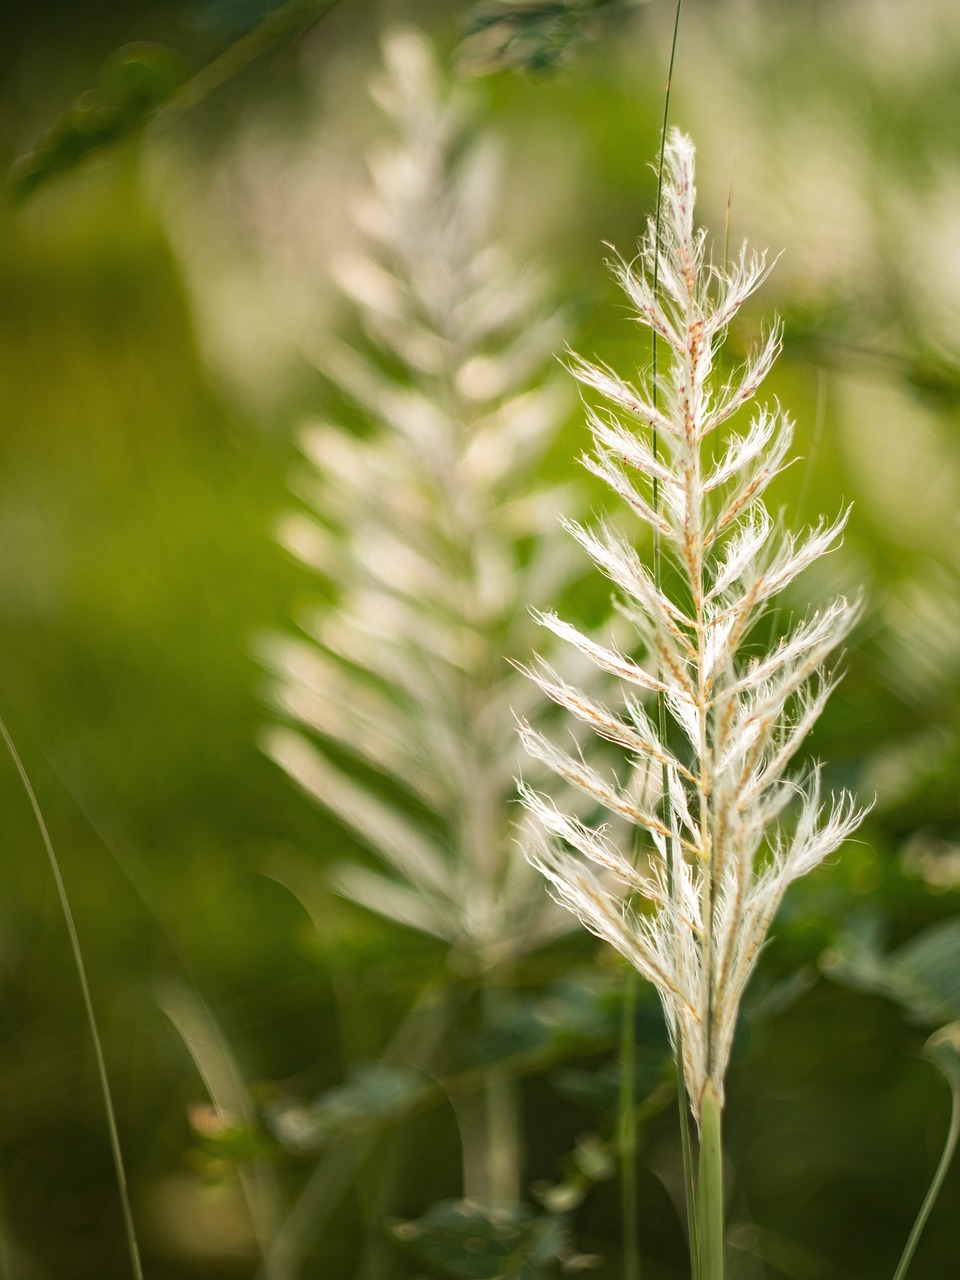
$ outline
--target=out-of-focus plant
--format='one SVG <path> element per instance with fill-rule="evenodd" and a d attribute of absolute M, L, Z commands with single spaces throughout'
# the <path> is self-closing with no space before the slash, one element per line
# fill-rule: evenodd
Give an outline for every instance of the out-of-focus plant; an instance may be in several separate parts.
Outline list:
<path fill-rule="evenodd" d="M 242 72 L 256 59 L 312 26 L 334 7 L 338 0 L 290 0 L 276 8 L 268 3 L 244 5 L 227 0 L 216 15 L 208 10 L 197 15 L 207 21 L 196 24 L 230 30 L 238 21 L 242 33 L 208 62 L 188 75 L 186 59 L 177 51 L 143 41 L 116 49 L 105 61 L 94 86 L 82 93 L 38 140 L 34 148 L 16 162 L 8 176 L 9 187 L 15 199 L 22 200 L 104 148 L 137 135 L 158 116 L 193 107 Z"/>
<path fill-rule="evenodd" d="M 929 927 L 889 954 L 882 947 L 882 920 L 872 911 L 852 921 L 821 960 L 824 968 L 833 978 L 857 989 L 886 996 L 899 1004 L 911 1022 L 940 1028 L 925 1043 L 923 1054 L 941 1072 L 951 1089 L 951 1113 L 944 1149 L 894 1275 L 894 1280 L 902 1280 L 912 1260 L 919 1240 L 941 1189 L 960 1140 L 960 918 L 947 919 Z"/>
<path fill-rule="evenodd" d="M 767 275 L 766 258 L 742 251 L 730 267 L 708 259 L 704 232 L 694 226 L 694 150 L 688 138 L 674 130 L 667 143 L 662 226 L 652 219 L 637 267 L 619 260 L 614 269 L 642 324 L 653 330 L 668 359 L 637 387 L 607 368 L 575 359 L 574 374 L 611 406 L 588 411 L 595 452 L 584 460 L 654 536 L 652 568 L 613 528 L 588 529 L 568 521 L 569 531 L 616 586 L 646 654 L 641 662 L 593 641 L 552 612 L 540 616 L 544 626 L 624 684 L 625 716 L 595 701 L 541 665 L 532 676 L 547 695 L 628 753 L 630 777 L 609 778 L 529 725 L 521 730 L 526 749 L 608 812 L 630 823 L 642 839 L 642 854 L 617 846 L 603 826 L 587 825 L 526 785 L 523 796 L 543 835 L 531 856 L 565 906 L 622 953 L 658 990 L 701 1142 L 690 1264 L 700 1280 L 723 1277 L 722 1119 L 724 1081 L 742 994 L 787 887 L 840 845 L 862 818 L 849 797 L 823 802 L 819 767 L 790 767 L 834 686 L 824 664 L 853 626 L 858 607 L 841 598 L 802 621 L 787 624 L 779 599 L 798 575 L 836 545 L 845 519 L 794 536 L 768 514 L 763 494 L 787 460 L 792 424 L 780 411 L 757 410 L 743 435 L 719 429 L 752 401 L 780 348 L 775 326 L 755 354 L 724 383 L 717 370 L 725 331 L 741 305 Z M 673 728 L 642 705 L 653 695 L 671 716 Z"/>
<path fill-rule="evenodd" d="M 467 11 L 462 23 L 464 35 L 459 51 L 459 62 L 462 69 L 473 74 L 486 74 L 508 68 L 542 72 L 567 60 L 580 44 L 598 31 L 602 19 L 616 13 L 621 14 L 637 7 L 636 0 L 484 0 Z"/>
<path fill-rule="evenodd" d="M 15 198 L 23 200 L 53 177 L 71 169 L 88 156 L 142 128 L 145 123 L 183 84 L 185 73 L 179 56 L 171 50 L 158 45 L 144 43 L 124 47 L 114 52 L 105 62 L 98 76 L 96 85 L 80 95 L 39 140 L 33 150 L 17 162 L 10 175 L 10 185 Z"/>
<path fill-rule="evenodd" d="M 451 1072 L 419 1072 L 397 1060 L 369 1066 L 349 1080 L 306 1102 L 280 1097 L 265 1108 L 266 1126 L 292 1156 L 320 1157 L 320 1165 L 355 1168 L 358 1147 L 369 1147 L 384 1128 L 419 1112 L 475 1092 L 489 1062 L 520 1076 L 547 1075 L 559 1095 L 590 1113 L 595 1128 L 579 1134 L 573 1150 L 560 1160 L 559 1179 L 532 1184 L 533 1203 L 486 1202 L 475 1199 L 435 1204 L 417 1219 L 389 1221 L 389 1234 L 403 1252 L 437 1276 L 523 1276 L 527 1280 L 554 1275 L 558 1263 L 565 1274 L 599 1265 L 599 1257 L 575 1249 L 572 1231 L 574 1213 L 593 1188 L 615 1174 L 618 1149 L 617 1109 L 622 1097 L 614 1062 L 595 1068 L 596 1054 L 608 1054 L 618 1040 L 622 987 L 618 974 L 593 970 L 570 973 L 541 991 L 516 998 L 482 1029 L 470 1061 Z M 646 1052 L 633 1084 L 637 1126 L 653 1119 L 673 1098 L 661 1025 L 650 1024 L 643 1038 Z"/>
<path fill-rule="evenodd" d="M 288 0 L 277 7 L 266 0 L 213 0 L 188 7 L 185 25 L 197 33 L 235 36 L 217 54 L 194 69 L 180 51 L 144 42 L 123 46 L 108 55 L 93 87 L 83 91 L 14 165 L 8 179 L 12 195 L 20 201 L 112 144 L 137 136 L 156 119 L 192 108 L 241 74 L 253 62 L 309 30 L 337 5 L 338 0 Z M 508 67 L 543 71 L 563 61 L 599 27 L 599 17 L 636 8 L 638 0 L 488 0 L 469 9 L 463 19 L 462 66 L 469 73 L 482 74 Z"/>
<path fill-rule="evenodd" d="M 387 73 L 374 88 L 399 137 L 371 160 L 372 192 L 356 212 L 371 249 L 340 264 L 340 283 L 356 303 L 369 342 L 366 353 L 330 340 L 318 355 L 329 378 L 361 413 L 364 430 L 315 424 L 301 436 L 307 463 L 294 485 L 307 506 L 282 520 L 280 541 L 337 590 L 336 604 L 303 618 L 304 637 L 273 637 L 264 657 L 276 674 L 272 700 L 291 723 L 268 731 L 267 750 L 308 793 L 338 816 L 381 859 L 382 869 L 349 862 L 332 872 L 338 891 L 375 912 L 448 943 L 459 966 L 478 978 L 490 1013 L 504 978 L 522 956 L 566 932 L 570 918 L 548 898 L 541 879 L 516 852 L 514 707 L 535 715 L 539 693 L 506 661 L 529 647 L 533 625 L 525 601 L 568 587 L 576 561 L 553 534 L 557 497 L 534 487 L 538 464 L 560 420 L 563 396 L 542 369 L 559 336 L 558 317 L 544 309 L 538 280 L 515 269 L 487 232 L 496 185 L 495 156 L 469 129 L 465 99 L 444 93 L 429 47 L 419 35 L 403 30 L 386 40 Z M 465 1139 L 467 1194 L 500 1201 L 519 1199 L 519 1118 L 510 1081 L 493 1067 L 488 1072 L 483 1136 Z"/>

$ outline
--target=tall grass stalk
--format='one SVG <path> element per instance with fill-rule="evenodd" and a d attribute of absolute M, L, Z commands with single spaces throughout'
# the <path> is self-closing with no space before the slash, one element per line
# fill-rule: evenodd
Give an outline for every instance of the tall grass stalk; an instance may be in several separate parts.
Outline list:
<path fill-rule="evenodd" d="M 698 1273 L 702 1280 L 722 1280 L 724 1272 L 723 1261 L 723 1169 L 722 1108 L 718 1095 L 709 1080 L 704 1089 L 701 1105 L 699 1165 L 697 1183 L 697 1204 L 696 1221 L 697 1227 L 696 1252 L 698 1263 Z"/>
<path fill-rule="evenodd" d="M 696 1189 L 693 1170 L 693 1157 L 685 1083 L 682 1072 L 677 1071 L 677 1098 L 681 1144 L 681 1153 L 687 1220 L 687 1232 L 692 1263 L 692 1280 L 699 1280 L 699 1249 L 697 1223 Z M 680 27 L 682 0 L 677 0 L 664 98 L 657 176 L 655 223 L 656 250 L 653 267 L 653 286 L 655 294 L 658 289 L 665 164 L 670 102 Z M 654 407 L 658 407 L 658 334 L 655 327 L 651 327 L 651 377 Z M 662 590 L 662 564 L 659 528 L 653 528 L 654 583 L 657 590 Z M 662 691 L 657 691 L 656 698 L 658 732 L 662 740 L 666 735 L 666 709 Z M 661 788 L 664 810 L 668 815 L 670 802 L 666 762 L 661 764 Z M 652 479 L 652 504 L 655 513 L 660 514 L 660 482 L 655 474 Z M 654 422 L 651 433 L 651 445 L 654 458 L 658 461 L 660 452 L 659 428 Z M 680 1046 L 678 1057 L 682 1060 L 682 1027 L 674 1029 Z M 638 1230 L 635 1223 L 630 1226 L 631 1238 L 637 1240 Z M 636 1215 L 640 1209 L 634 1198 L 632 1213 Z M 636 1151 L 635 1135 L 630 1145 Z M 635 1114 L 631 1105 L 631 1124 Z M 635 1175 L 629 1180 L 635 1184 Z M 639 1260 L 634 1265 L 639 1270 Z"/>
<path fill-rule="evenodd" d="M 45 819 L 23 762 L 4 720 L 0 716 L 0 735 L 13 762 L 29 802 L 48 860 L 69 939 L 71 951 L 80 986 L 86 1019 L 94 1051 L 97 1073 L 104 1109 L 132 1273 L 136 1280 L 143 1280 L 143 1269 L 130 1200 L 127 1178 L 111 1089 L 84 960 L 74 917 L 59 863 Z"/>
<path fill-rule="evenodd" d="M 642 840 L 643 861 L 613 839 L 605 821 L 584 821 L 527 785 L 522 797 L 539 824 L 539 841 L 530 854 L 558 899 L 626 957 L 658 990 L 700 1141 L 697 1225 L 691 1248 L 703 1280 L 722 1276 L 722 1114 L 725 1078 L 741 997 L 788 884 L 820 863 L 854 829 L 862 816 L 849 797 L 822 800 L 819 766 L 791 767 L 833 686 L 825 666 L 856 620 L 858 605 L 842 599 L 789 625 L 780 639 L 763 647 L 757 625 L 801 572 L 836 545 L 846 517 L 796 535 L 785 531 L 765 509 L 764 493 L 787 459 L 793 424 L 779 409 L 756 408 L 742 433 L 721 427 L 746 413 L 780 349 L 779 329 L 774 326 L 744 365 L 722 381 L 717 368 L 726 328 L 769 271 L 765 258 L 742 249 L 729 265 L 708 259 L 705 232 L 694 228 L 694 150 L 689 138 L 672 129 L 665 145 L 662 226 L 651 220 L 636 263 L 617 259 L 612 266 L 642 325 L 656 332 L 668 362 L 633 385 L 611 369 L 574 357 L 572 372 L 606 404 L 586 409 L 595 451 L 583 459 L 657 541 L 670 576 L 648 570 L 634 544 L 608 522 L 591 529 L 567 520 L 568 531 L 618 589 L 620 610 L 636 629 L 637 657 L 598 643 L 552 612 L 539 614 L 543 626 L 621 682 L 623 707 L 615 711 L 559 678 L 542 661 L 530 674 L 559 705 L 625 751 L 630 767 L 623 780 L 564 750 L 528 723 L 520 728 L 526 750 L 594 801 L 596 815 L 626 819 Z M 660 695 L 671 720 L 667 733 L 645 707 Z M 655 794 L 650 779 L 666 779 Z"/>
<path fill-rule="evenodd" d="M 632 970 L 625 976 L 621 1022 L 619 1112 L 619 1138 L 621 1214 L 623 1224 L 624 1280 L 639 1280 L 640 1272 L 639 1216 L 637 1198 L 637 1127 L 635 1090 L 636 1068 L 636 1034 L 637 982 L 636 973 Z"/>

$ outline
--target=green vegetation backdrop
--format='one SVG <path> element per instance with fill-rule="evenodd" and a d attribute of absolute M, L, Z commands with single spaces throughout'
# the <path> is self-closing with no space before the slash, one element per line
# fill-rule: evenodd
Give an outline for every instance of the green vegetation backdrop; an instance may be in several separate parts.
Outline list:
<path fill-rule="evenodd" d="M 351 327 L 322 263 L 348 232 L 343 210 L 381 125 L 366 96 L 385 21 L 416 20 L 451 54 L 469 5 L 346 0 L 310 30 L 278 42 L 195 106 L 170 111 L 0 211 L 0 709 L 21 749 L 60 854 L 100 1017 L 145 1260 L 151 1280 L 252 1277 L 257 1254 L 229 1161 L 206 1150 L 187 1110 L 207 1097 L 194 1063 L 157 999 L 171 977 L 203 996 L 258 1098 L 311 1097 L 380 1054 L 418 991 L 447 972 L 442 949 L 339 900 L 324 886 L 323 868 L 359 850 L 350 836 L 293 789 L 255 744 L 269 713 L 253 643 L 264 630 L 281 630 L 318 588 L 272 541 L 304 415 L 322 413 L 332 391 L 296 346 Z M 960 146 L 960 16 L 951 2 L 687 0 L 670 113 L 699 144 L 703 220 L 729 237 L 784 252 L 780 266 L 732 340 L 742 351 L 774 308 L 784 317 L 787 341 L 772 388 L 797 418 L 800 462 L 781 479 L 776 501 L 807 518 L 855 502 L 848 535 L 819 594 L 866 584 L 870 607 L 845 659 L 846 677 L 813 740 L 833 780 L 878 801 L 861 839 L 790 895 L 754 987 L 779 1012 L 747 1021 L 729 1078 L 731 1264 L 742 1279 L 861 1280 L 890 1274 L 941 1147 L 950 1099 L 919 1051 L 934 1022 L 849 983 L 872 927 L 890 948 L 959 913 L 960 698 Z M 8 1279 L 109 1280 L 129 1274 L 94 1063 L 62 920 L 26 801 L 11 764 L 0 766 L 0 1265 Z M 642 362 L 601 262 L 603 241 L 629 252 L 650 210 L 673 6 L 655 1 L 602 16 L 560 67 L 475 78 L 480 111 L 503 141 L 508 179 L 502 225 L 513 256 L 547 268 L 569 310 L 572 346 L 627 368 Z M 170 3 L 20 5 L 2 51 L 0 148 L 7 163 L 29 152 L 120 45 L 155 40 L 196 68 L 258 17 L 253 6 Z M 416 1216 L 459 1189 L 457 1134 L 442 1105 L 389 1127 L 324 1228 L 302 1276 L 380 1280 L 415 1275 L 374 1219 Z M 644 1128 L 639 1193 L 646 1278 L 684 1276 L 673 1109 L 665 1107 Z M 525 1082 L 529 1181 L 546 1180 L 597 1113 L 535 1072 Z M 960 1270 L 960 1170 L 954 1170 L 918 1254 L 917 1275 L 947 1280 Z M 577 1245 L 606 1259 L 595 1275 L 619 1276 L 617 1192 L 601 1183 L 577 1214 Z M 529 993 L 599 962 L 585 934 L 530 963 L 519 983 Z M 550 455 L 551 476 L 569 474 L 585 435 L 575 410 Z M 308 286 L 268 267 L 278 242 L 311 253 Z M 952 946 L 939 1018 L 960 1017 L 960 946 Z M 292 1159 L 276 1169 L 282 1188 L 295 1188 L 307 1166 Z M 594 586 L 577 607 L 599 617 L 605 590 Z M 298 876 L 311 912 L 278 882 Z M 606 1050 L 578 1064 L 602 1074 Z M 300 204 L 277 198 L 297 178 Z"/>

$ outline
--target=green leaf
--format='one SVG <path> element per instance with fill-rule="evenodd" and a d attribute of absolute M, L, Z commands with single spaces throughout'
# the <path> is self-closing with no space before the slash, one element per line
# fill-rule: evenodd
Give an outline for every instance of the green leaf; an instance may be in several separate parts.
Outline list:
<path fill-rule="evenodd" d="M 360 1068 L 349 1080 L 322 1093 L 309 1104 L 275 1103 L 267 1110 L 266 1121 L 280 1143 L 294 1150 L 304 1152 L 316 1150 L 342 1134 L 366 1132 L 402 1116 L 431 1092 L 433 1083 L 415 1068 L 402 1064 L 377 1063 Z"/>
<path fill-rule="evenodd" d="M 612 1040 L 616 1036 L 618 991 L 610 984 L 592 974 L 575 975 L 555 983 L 544 993 L 529 997 L 516 997 L 503 1001 L 482 1033 L 475 1038 L 472 1048 L 474 1060 L 489 1064 L 540 1051 L 575 1049 Z"/>
<path fill-rule="evenodd" d="M 102 67 L 95 86 L 79 96 L 40 140 L 33 152 L 17 162 L 10 173 L 10 188 L 15 199 L 23 200 L 49 179 L 72 168 L 89 155 L 107 145 L 136 132 L 156 109 L 171 98 L 184 80 L 184 67 L 178 54 L 163 46 L 141 43 L 128 45 L 114 52 Z"/>
<path fill-rule="evenodd" d="M 453 1280 L 539 1280 L 553 1273 L 556 1265 L 562 1262 L 568 1271 L 592 1262 L 572 1252 L 563 1218 L 555 1214 L 538 1214 L 529 1206 L 522 1204 L 486 1204 L 475 1201 L 440 1201 L 418 1220 L 390 1223 L 388 1229 L 395 1242 L 421 1266 L 427 1267 L 434 1275 Z"/>
<path fill-rule="evenodd" d="M 112 54 L 101 70 L 95 87 L 80 95 L 31 152 L 13 166 L 8 180 L 13 199 L 22 201 L 48 180 L 75 167 L 80 161 L 104 147 L 135 134 L 161 109 L 187 111 L 233 79 L 261 55 L 312 25 L 335 7 L 339 0 L 289 0 L 277 7 L 265 3 L 263 17 L 187 80 L 182 59 L 176 52 L 158 45 L 140 43 L 125 46 Z M 255 8 L 243 6 L 251 15 Z"/>
<path fill-rule="evenodd" d="M 239 1165 L 257 1161 L 278 1159 L 280 1148 L 252 1123 L 239 1116 L 225 1117 L 218 1113 L 215 1107 L 203 1103 L 190 1108 L 190 1125 L 202 1141 L 188 1152 L 191 1162 L 205 1176 L 215 1180 L 233 1173 Z"/>
<path fill-rule="evenodd" d="M 611 1179 L 617 1172 L 617 1145 L 615 1140 L 606 1140 L 596 1133 L 586 1133 L 579 1136 L 573 1150 L 562 1162 L 564 1176 L 561 1181 L 554 1183 L 540 1182 L 531 1189 L 537 1200 L 551 1212 L 557 1214 L 568 1213 L 578 1207 L 597 1183 Z"/>
<path fill-rule="evenodd" d="M 908 986 L 916 993 L 917 1008 L 930 1011 L 930 1020 L 936 1022 L 960 1019 L 960 919 L 951 919 L 930 927 L 899 949 L 890 959 L 901 985 Z"/>
<path fill-rule="evenodd" d="M 619 7 L 618 0 L 486 0 L 468 11 L 463 24 L 464 38 L 458 53 L 458 60 L 462 69 L 474 74 L 486 74 L 507 68 L 517 68 L 530 71 L 543 71 L 551 69 L 566 59 L 581 40 L 587 36 L 599 11 Z"/>
<path fill-rule="evenodd" d="M 188 7 L 184 15 L 184 24 L 191 29 L 203 33 L 224 33 L 234 36 L 248 32 L 264 21 L 277 7 L 271 0 L 203 0 Z"/>
<path fill-rule="evenodd" d="M 852 924 L 822 958 L 822 967 L 832 977 L 854 988 L 885 995 L 899 1003 L 913 1020 L 921 1024 L 936 1025 L 960 1019 L 960 920 L 950 919 L 931 926 L 889 955 L 882 950 L 881 925 L 877 916 L 864 916 Z"/>
<path fill-rule="evenodd" d="M 616 1114 L 620 1104 L 621 1072 L 618 1061 L 610 1061 L 593 1070 L 574 1067 L 560 1067 L 549 1075 L 550 1082 L 560 1095 L 602 1113 Z M 638 1105 L 663 1081 L 665 1069 L 670 1060 L 668 1053 L 656 1052 L 645 1056 L 635 1064 L 633 1087 L 634 1104 Z"/>
<path fill-rule="evenodd" d="M 777 1016 L 792 1006 L 808 992 L 817 980 L 817 970 L 811 965 L 805 965 L 786 976 L 774 981 L 755 980 L 748 989 L 742 1008 L 743 1021 L 754 1023 L 764 1022 Z"/>
<path fill-rule="evenodd" d="M 931 1036 L 924 1047 L 924 1055 L 940 1069 L 954 1093 L 960 1090 L 960 1022 L 956 1022 L 942 1028 Z"/>

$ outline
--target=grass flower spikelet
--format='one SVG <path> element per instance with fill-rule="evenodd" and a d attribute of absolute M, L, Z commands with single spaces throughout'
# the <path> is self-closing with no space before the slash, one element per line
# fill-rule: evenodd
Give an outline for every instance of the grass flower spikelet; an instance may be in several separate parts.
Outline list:
<path fill-rule="evenodd" d="M 641 836 L 642 857 L 635 859 L 614 846 L 606 829 L 569 817 L 527 786 L 522 795 L 540 833 L 527 854 L 549 881 L 555 897 L 627 958 L 661 995 L 696 1120 L 708 1084 L 720 1100 L 741 998 L 785 890 L 842 843 L 862 818 L 848 796 L 822 800 L 819 768 L 790 770 L 832 687 L 824 666 L 857 619 L 858 603 L 840 599 L 800 621 L 760 652 L 757 624 L 796 576 L 838 543 L 846 516 L 795 535 L 783 530 L 764 505 L 764 492 L 785 464 L 793 429 L 781 409 L 756 408 L 744 433 L 719 429 L 752 400 L 779 353 L 780 333 L 775 325 L 735 376 L 722 383 L 715 368 L 727 326 L 769 272 L 766 256 L 742 250 L 728 266 L 708 260 L 705 232 L 694 227 L 694 147 L 675 129 L 666 144 L 660 237 L 652 221 L 635 264 L 615 259 L 613 271 L 637 314 L 665 351 L 658 375 L 635 387 L 605 366 L 572 357 L 574 376 L 606 403 L 586 411 L 594 449 L 584 462 L 653 533 L 668 574 L 646 567 L 634 547 L 613 529 L 567 523 L 567 529 L 618 590 L 620 609 L 635 626 L 642 661 L 596 642 L 550 612 L 538 616 L 543 625 L 624 686 L 624 716 L 566 685 L 543 663 L 531 673 L 545 694 L 627 753 L 635 775 L 628 784 L 610 779 L 526 726 L 520 730 L 527 751 Z M 676 728 L 664 735 L 641 703 L 660 696 Z M 662 776 L 659 796 L 649 796 L 649 777 Z"/>

